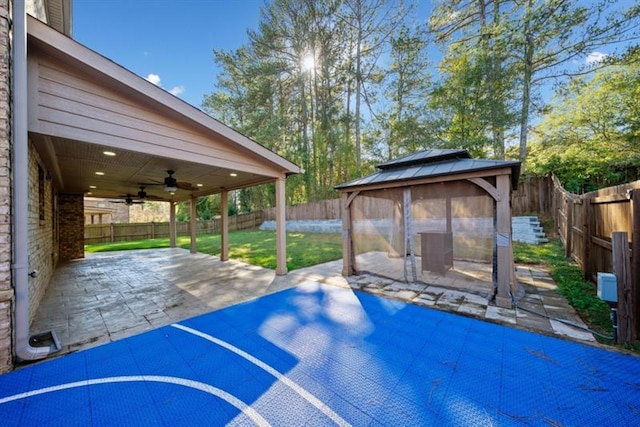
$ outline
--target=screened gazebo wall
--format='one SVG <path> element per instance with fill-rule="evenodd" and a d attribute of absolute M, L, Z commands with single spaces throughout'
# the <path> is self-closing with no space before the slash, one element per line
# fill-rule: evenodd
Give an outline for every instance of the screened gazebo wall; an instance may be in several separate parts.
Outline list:
<path fill-rule="evenodd" d="M 437 281 L 439 277 L 457 278 L 446 281 L 457 280 L 457 285 L 484 294 L 493 292 L 495 281 L 491 274 L 495 240 L 494 225 L 495 202 L 485 191 L 467 180 L 444 184 L 440 183 L 360 192 L 352 201 L 352 217 L 353 229 L 352 238 L 356 273 L 365 271 L 396 279 L 400 276 L 404 280 Z M 410 208 L 410 212 L 405 212 L 405 200 Z M 465 277 L 474 282 L 464 283 Z M 444 254 L 449 248 L 452 254 Z M 447 242 L 451 242 L 451 247 L 447 248 Z"/>
<path fill-rule="evenodd" d="M 465 150 L 425 150 L 378 166 L 379 172 L 336 187 L 343 194 L 343 274 L 367 272 L 394 279 L 462 289 L 494 298 L 497 305 L 511 307 L 513 297 L 518 290 L 516 286 L 511 241 L 511 219 L 510 194 L 518 180 L 519 162 L 472 159 Z"/>

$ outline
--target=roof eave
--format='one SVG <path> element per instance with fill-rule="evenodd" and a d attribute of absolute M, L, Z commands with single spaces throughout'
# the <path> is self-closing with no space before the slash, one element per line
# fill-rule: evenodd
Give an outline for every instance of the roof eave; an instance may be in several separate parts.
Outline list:
<path fill-rule="evenodd" d="M 146 98 L 149 102 L 165 108 L 183 119 L 187 119 L 221 136 L 243 148 L 257 155 L 274 166 L 281 171 L 284 177 L 289 175 L 303 173 L 301 168 L 255 141 L 227 126 L 195 107 L 103 56 L 59 32 L 33 17 L 29 15 L 27 27 L 28 35 L 49 48 L 63 55 L 71 61 L 75 61 L 90 69 L 95 73 L 109 79 L 127 90 L 134 91 L 137 96 Z"/>

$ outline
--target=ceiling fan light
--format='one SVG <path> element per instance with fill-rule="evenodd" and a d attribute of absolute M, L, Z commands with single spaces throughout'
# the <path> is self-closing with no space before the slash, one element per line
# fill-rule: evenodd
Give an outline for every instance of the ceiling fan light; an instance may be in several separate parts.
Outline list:
<path fill-rule="evenodd" d="M 170 193 L 175 193 L 177 191 L 177 187 L 175 186 L 173 186 L 165 185 L 164 190 Z"/>

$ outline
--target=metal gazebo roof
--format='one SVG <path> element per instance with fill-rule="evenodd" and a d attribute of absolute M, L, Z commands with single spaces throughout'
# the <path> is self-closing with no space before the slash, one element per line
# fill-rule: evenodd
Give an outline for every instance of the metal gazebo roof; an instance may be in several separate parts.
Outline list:
<path fill-rule="evenodd" d="M 517 189 L 520 170 L 520 161 L 489 160 L 483 159 L 472 159 L 467 150 L 441 149 L 430 149 L 421 151 L 376 166 L 381 170 L 370 175 L 336 186 L 337 190 L 347 190 L 351 188 L 389 183 L 394 183 L 434 177 L 492 170 L 508 167 L 512 169 L 511 178 L 513 190 Z"/>

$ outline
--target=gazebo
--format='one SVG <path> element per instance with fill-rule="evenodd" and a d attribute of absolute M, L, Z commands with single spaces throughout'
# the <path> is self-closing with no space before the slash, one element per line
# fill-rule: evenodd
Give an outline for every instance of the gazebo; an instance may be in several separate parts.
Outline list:
<path fill-rule="evenodd" d="M 516 189 L 520 171 L 520 161 L 473 159 L 466 150 L 429 149 L 378 165 L 379 172 L 336 186 L 342 195 L 343 249 L 343 275 L 352 275 L 364 271 L 366 264 L 373 265 L 381 271 L 391 269 L 391 263 L 403 262 L 404 280 L 416 282 L 421 272 L 428 272 L 429 281 L 443 283 L 464 265 L 484 265 L 492 295 L 499 307 L 512 307 L 512 298 L 517 292 L 514 269 L 511 234 L 511 191 Z"/>

